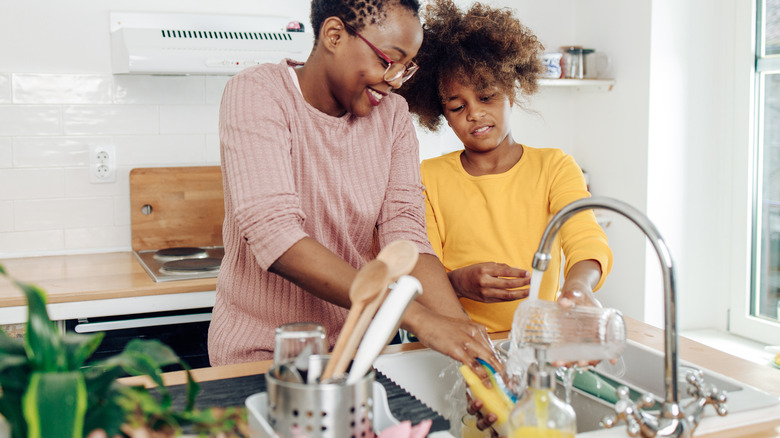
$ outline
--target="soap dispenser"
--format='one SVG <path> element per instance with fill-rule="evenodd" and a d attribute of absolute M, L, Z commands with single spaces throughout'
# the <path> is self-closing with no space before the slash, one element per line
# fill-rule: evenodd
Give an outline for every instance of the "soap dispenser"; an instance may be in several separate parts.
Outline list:
<path fill-rule="evenodd" d="M 572 407 L 554 395 L 555 382 L 554 371 L 546 362 L 546 349 L 537 348 L 535 352 L 536 358 L 536 363 L 532 364 L 527 371 L 527 387 L 523 396 L 514 406 L 509 416 L 509 431 L 508 438 L 572 438 L 576 435 L 576 415 Z"/>

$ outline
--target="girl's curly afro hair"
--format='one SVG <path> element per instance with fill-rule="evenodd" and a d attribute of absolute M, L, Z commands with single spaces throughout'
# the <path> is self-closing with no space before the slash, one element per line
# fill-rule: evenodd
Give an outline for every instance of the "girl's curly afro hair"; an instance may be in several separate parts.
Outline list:
<path fill-rule="evenodd" d="M 416 17 L 420 8 L 419 0 L 312 0 L 310 18 L 316 44 L 320 28 L 325 19 L 335 16 L 347 22 L 359 31 L 367 25 L 381 24 L 386 17 L 386 6 L 400 6 L 412 11 Z"/>
<path fill-rule="evenodd" d="M 450 80 L 455 80 L 462 84 L 472 85 L 479 89 L 495 86 L 508 95 L 513 103 L 523 94 L 531 94 L 537 91 L 537 79 L 542 70 L 542 64 L 539 57 L 544 48 L 533 33 L 513 16 L 509 8 L 494 8 L 476 2 L 468 11 L 461 12 L 451 0 L 431 0 L 422 13 L 424 34 L 423 43 L 415 59 L 420 68 L 418 72 L 396 92 L 407 99 L 412 113 L 416 114 L 421 125 L 433 132 L 440 126 L 443 113 L 441 86 Z"/>

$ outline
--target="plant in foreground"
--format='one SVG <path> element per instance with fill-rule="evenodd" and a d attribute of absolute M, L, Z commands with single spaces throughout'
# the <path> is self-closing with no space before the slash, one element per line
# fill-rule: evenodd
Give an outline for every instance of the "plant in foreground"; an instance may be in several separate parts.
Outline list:
<path fill-rule="evenodd" d="M 0 272 L 24 292 L 28 307 L 28 319 L 24 338 L 13 338 L 0 329 L 0 413 L 8 420 L 13 438 L 81 438 L 96 429 L 102 429 L 109 436 L 178 436 L 184 428 L 201 436 L 248 436 L 245 409 L 237 408 L 196 410 L 193 405 L 200 386 L 192 379 L 189 368 L 170 348 L 155 340 L 133 339 L 121 353 L 103 360 L 86 363 L 102 341 L 104 333 L 87 334 L 61 333 L 46 311 L 46 294 L 38 287 L 12 279 L 0 264 Z M 171 395 L 163 383 L 162 367 L 178 364 L 187 372 L 185 409 L 174 410 Z M 130 387 L 116 380 L 127 375 L 148 375 L 156 385 L 156 395 L 143 387 Z"/>

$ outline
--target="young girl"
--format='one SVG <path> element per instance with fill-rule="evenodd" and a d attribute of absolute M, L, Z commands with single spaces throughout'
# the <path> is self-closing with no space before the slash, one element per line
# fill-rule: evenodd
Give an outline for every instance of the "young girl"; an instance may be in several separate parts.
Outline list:
<path fill-rule="evenodd" d="M 316 42 L 306 63 L 287 61 L 247 68 L 227 82 L 220 111 L 221 154 L 225 192 L 224 257 L 218 278 L 216 301 L 209 333 L 209 352 L 212 366 L 272 358 L 275 328 L 291 321 L 315 321 L 325 326 L 332 346 L 344 322 L 350 302 L 348 290 L 358 268 L 375 257 L 377 250 L 397 239 L 414 240 L 422 256 L 412 274 L 422 282 L 425 293 L 408 308 L 402 326 L 417 335 L 423 343 L 459 361 L 473 365 L 479 357 L 497 364 L 484 328 L 468 320 L 427 240 L 419 170 L 418 142 L 405 101 L 392 93 L 417 71 L 414 59 L 422 40 L 417 0 L 312 0 L 311 20 Z"/>
<path fill-rule="evenodd" d="M 451 0 L 435 0 L 424 12 L 424 40 L 417 57 L 421 70 L 399 93 L 404 96 L 424 127 L 436 131 L 443 117 L 463 144 L 465 149 L 423 162 L 421 168 L 427 208 L 427 226 L 429 238 L 466 310 L 473 321 L 486 325 L 491 332 L 510 330 L 514 313 L 521 299 L 528 295 L 527 287 L 533 257 L 549 219 L 564 206 L 575 200 L 589 196 L 583 174 L 573 158 L 557 149 L 536 149 L 516 142 L 511 134 L 510 119 L 512 107 L 523 93 L 530 94 L 536 91 L 541 64 L 538 59 L 543 47 L 533 34 L 511 15 L 511 11 L 475 4 L 466 12 L 460 12 Z M 542 281 L 540 298 L 554 301 L 560 288 L 562 297 L 582 300 L 603 284 L 613 261 L 605 235 L 591 211 L 576 215 L 564 225 L 553 248 L 552 257 Z M 562 253 L 565 257 L 564 284 L 559 288 Z"/>

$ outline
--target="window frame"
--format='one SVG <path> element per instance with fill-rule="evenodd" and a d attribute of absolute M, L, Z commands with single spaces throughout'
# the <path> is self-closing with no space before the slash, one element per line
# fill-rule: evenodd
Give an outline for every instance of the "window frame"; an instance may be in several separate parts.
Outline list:
<path fill-rule="evenodd" d="M 734 120 L 734 197 L 732 223 L 735 231 L 732 242 L 731 304 L 729 314 L 729 329 L 731 333 L 769 344 L 777 344 L 780 337 L 780 323 L 752 315 L 753 299 L 755 295 L 757 275 L 754 266 L 760 266 L 761 259 L 760 249 L 761 211 L 762 165 L 764 86 L 763 75 L 769 72 L 780 72 L 780 55 L 764 56 L 763 26 L 764 0 L 753 0 L 749 17 L 737 17 L 737 40 L 749 36 L 751 40 L 749 70 L 745 68 L 745 50 L 736 49 L 734 62 L 736 90 Z M 750 30 L 744 31 L 749 20 Z"/>

